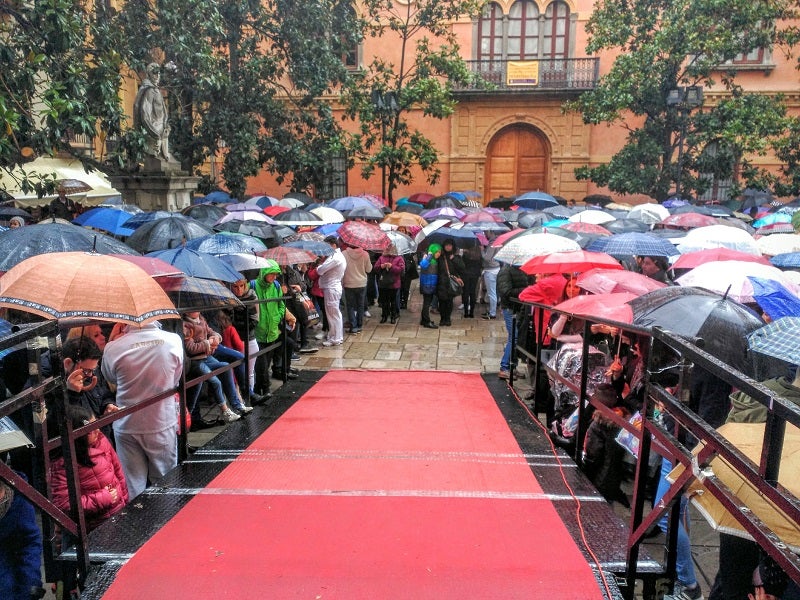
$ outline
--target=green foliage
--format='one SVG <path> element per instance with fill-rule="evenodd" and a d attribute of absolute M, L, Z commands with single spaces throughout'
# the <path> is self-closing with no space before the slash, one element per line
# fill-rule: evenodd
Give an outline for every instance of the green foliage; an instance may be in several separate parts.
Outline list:
<path fill-rule="evenodd" d="M 788 123 L 782 98 L 744 92 L 736 83 L 735 71 L 719 67 L 740 53 L 757 48 L 772 48 L 779 39 L 779 33 L 773 24 L 792 14 L 792 4 L 786 0 L 755 2 L 748 0 L 600 0 L 586 26 L 590 36 L 587 49 L 590 53 L 613 50 L 619 53 L 608 73 L 601 77 L 598 87 L 569 104 L 567 108 L 581 112 L 585 122 L 590 124 L 611 123 L 622 125 L 629 130 L 627 144 L 605 165 L 581 168 L 577 174 L 619 193 L 646 194 L 660 200 L 668 195 L 673 184 L 680 180 L 682 191 L 702 193 L 709 182 L 697 173 L 731 174 L 737 160 L 745 187 L 770 180 L 770 175 L 753 166 L 749 158 L 764 154 L 782 137 Z M 667 106 L 667 93 L 678 86 L 698 85 L 707 88 L 718 83 L 728 93 L 715 102 L 707 102 L 699 109 L 688 110 Z M 680 137 L 685 141 L 683 159 L 678 158 Z M 629 123 L 643 123 L 638 128 Z"/>
<path fill-rule="evenodd" d="M 440 175 L 437 150 L 423 132 L 410 127 L 407 118 L 411 111 L 420 111 L 424 117 L 443 119 L 453 114 L 455 103 L 451 91 L 453 84 L 473 83 L 473 78 L 459 52 L 459 46 L 451 28 L 452 21 L 479 15 L 483 2 L 472 0 L 458 0 L 451 2 L 424 0 L 403 4 L 385 0 L 368 0 L 362 4 L 363 18 L 368 35 L 397 50 L 401 58 L 399 65 L 377 56 L 343 88 L 342 98 L 347 118 L 359 122 L 359 129 L 347 141 L 348 152 L 363 161 L 362 174 L 367 179 L 378 169 L 386 172 L 387 198 L 392 203 L 394 188 L 413 182 L 412 167 L 416 166 L 424 173 L 429 183 L 435 183 Z M 395 104 L 381 107 L 373 103 L 373 93 L 394 98 Z"/>
<path fill-rule="evenodd" d="M 120 132 L 123 115 L 118 93 L 123 58 L 118 49 L 124 45 L 114 17 L 92 3 L 73 0 L 40 0 L 32 2 L 16 2 L 0 0 L 0 91 L 0 126 L 4 132 L 0 139 L 0 168 L 10 173 L 15 167 L 37 155 L 51 155 L 57 151 L 69 153 L 84 161 L 89 168 L 97 165 L 72 148 L 69 136 L 76 133 L 95 137 L 99 131 L 106 135 L 116 135 Z M 51 193 L 53 182 L 20 182 L 26 190 L 34 189 L 41 194 Z"/>

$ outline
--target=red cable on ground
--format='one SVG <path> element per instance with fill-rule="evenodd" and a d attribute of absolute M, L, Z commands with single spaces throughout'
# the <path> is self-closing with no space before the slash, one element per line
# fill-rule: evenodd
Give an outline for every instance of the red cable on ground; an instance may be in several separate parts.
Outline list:
<path fill-rule="evenodd" d="M 559 456 L 555 446 L 547 430 L 544 426 L 511 386 L 507 384 L 507 386 L 518 403 L 526 412 L 541 430 L 547 439 L 551 447 L 552 453 L 558 464 L 562 480 L 570 495 L 574 500 L 576 504 L 576 519 L 580 533 L 581 539 L 587 551 L 592 558 L 597 568 L 608 598 L 613 597 L 610 587 L 597 556 L 592 549 L 587 539 L 581 516 L 581 503 L 580 501 L 567 481 L 562 462 Z"/>

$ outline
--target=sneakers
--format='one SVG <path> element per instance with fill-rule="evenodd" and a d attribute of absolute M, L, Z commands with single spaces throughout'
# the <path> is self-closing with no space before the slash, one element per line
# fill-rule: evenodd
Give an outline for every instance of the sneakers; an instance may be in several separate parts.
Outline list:
<path fill-rule="evenodd" d="M 308 346 L 303 346 L 299 349 L 299 353 L 302 354 L 309 354 L 318 352 L 319 349 L 315 347 L 310 346 L 306 345 Z"/>
<path fill-rule="evenodd" d="M 327 335 L 323 332 L 319 332 L 321 333 L 317 333 L 314 337 L 318 340 L 323 340 L 326 336 Z"/>
<path fill-rule="evenodd" d="M 239 415 L 234 412 L 227 406 L 221 410 L 221 414 L 220 419 L 226 423 L 230 423 L 240 419 L 240 415 Z"/>
<path fill-rule="evenodd" d="M 323 342 L 323 346 L 328 347 L 341 345 L 343 341 L 333 341 L 327 340 Z"/>
<path fill-rule="evenodd" d="M 294 361 L 299 361 L 301 358 L 299 354 L 295 352 L 291 357 L 291 360 Z"/>
<path fill-rule="evenodd" d="M 235 411 L 239 412 L 240 416 L 248 414 L 253 411 L 253 408 L 244 404 L 234 408 Z"/>
<path fill-rule="evenodd" d="M 509 378 L 509 371 L 504 370 L 500 370 L 498 374 L 499 379 L 508 380 Z"/>
<path fill-rule="evenodd" d="M 494 320 L 496 319 L 496 315 L 492 315 L 488 313 L 485 313 L 482 315 L 482 319 L 487 320 Z"/>
<path fill-rule="evenodd" d="M 364 313 L 364 317 L 370 318 L 372 316 L 370 312 L 367 310 L 365 310 Z"/>
<path fill-rule="evenodd" d="M 665 595 L 663 600 L 705 600 L 700 587 L 697 583 L 693 588 L 686 587 L 676 580 L 674 588 L 674 593 L 671 595 Z"/>

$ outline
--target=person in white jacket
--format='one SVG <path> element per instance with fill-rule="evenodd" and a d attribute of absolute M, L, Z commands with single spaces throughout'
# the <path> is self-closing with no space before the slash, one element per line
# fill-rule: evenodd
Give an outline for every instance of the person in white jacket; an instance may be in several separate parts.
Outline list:
<path fill-rule="evenodd" d="M 324 302 L 329 328 L 327 340 L 323 341 L 323 346 L 334 346 L 342 344 L 344 336 L 342 315 L 340 305 L 343 290 L 342 283 L 346 267 L 346 260 L 338 246 L 338 241 L 336 237 L 330 236 L 324 240 L 334 248 L 334 253 L 317 266 L 317 272 L 319 276 L 319 286 L 323 292 Z"/>
<path fill-rule="evenodd" d="M 362 331 L 365 310 L 366 294 L 368 275 L 372 270 L 372 262 L 368 252 L 361 248 L 349 246 L 342 253 L 346 261 L 346 267 L 342 283 L 344 291 L 345 301 L 352 334 L 358 334 Z"/>

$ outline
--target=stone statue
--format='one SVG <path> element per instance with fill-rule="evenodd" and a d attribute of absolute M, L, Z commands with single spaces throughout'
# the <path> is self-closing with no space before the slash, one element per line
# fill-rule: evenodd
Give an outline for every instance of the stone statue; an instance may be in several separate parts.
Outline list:
<path fill-rule="evenodd" d="M 145 153 L 158 159 L 170 162 L 174 160 L 169 152 L 168 138 L 170 130 L 168 119 L 167 107 L 159 87 L 161 72 L 161 67 L 155 63 L 150 63 L 146 69 L 146 76 L 137 93 L 133 107 L 134 127 L 145 129 L 147 143 Z M 169 69 L 172 63 L 168 63 L 165 68 Z"/>

